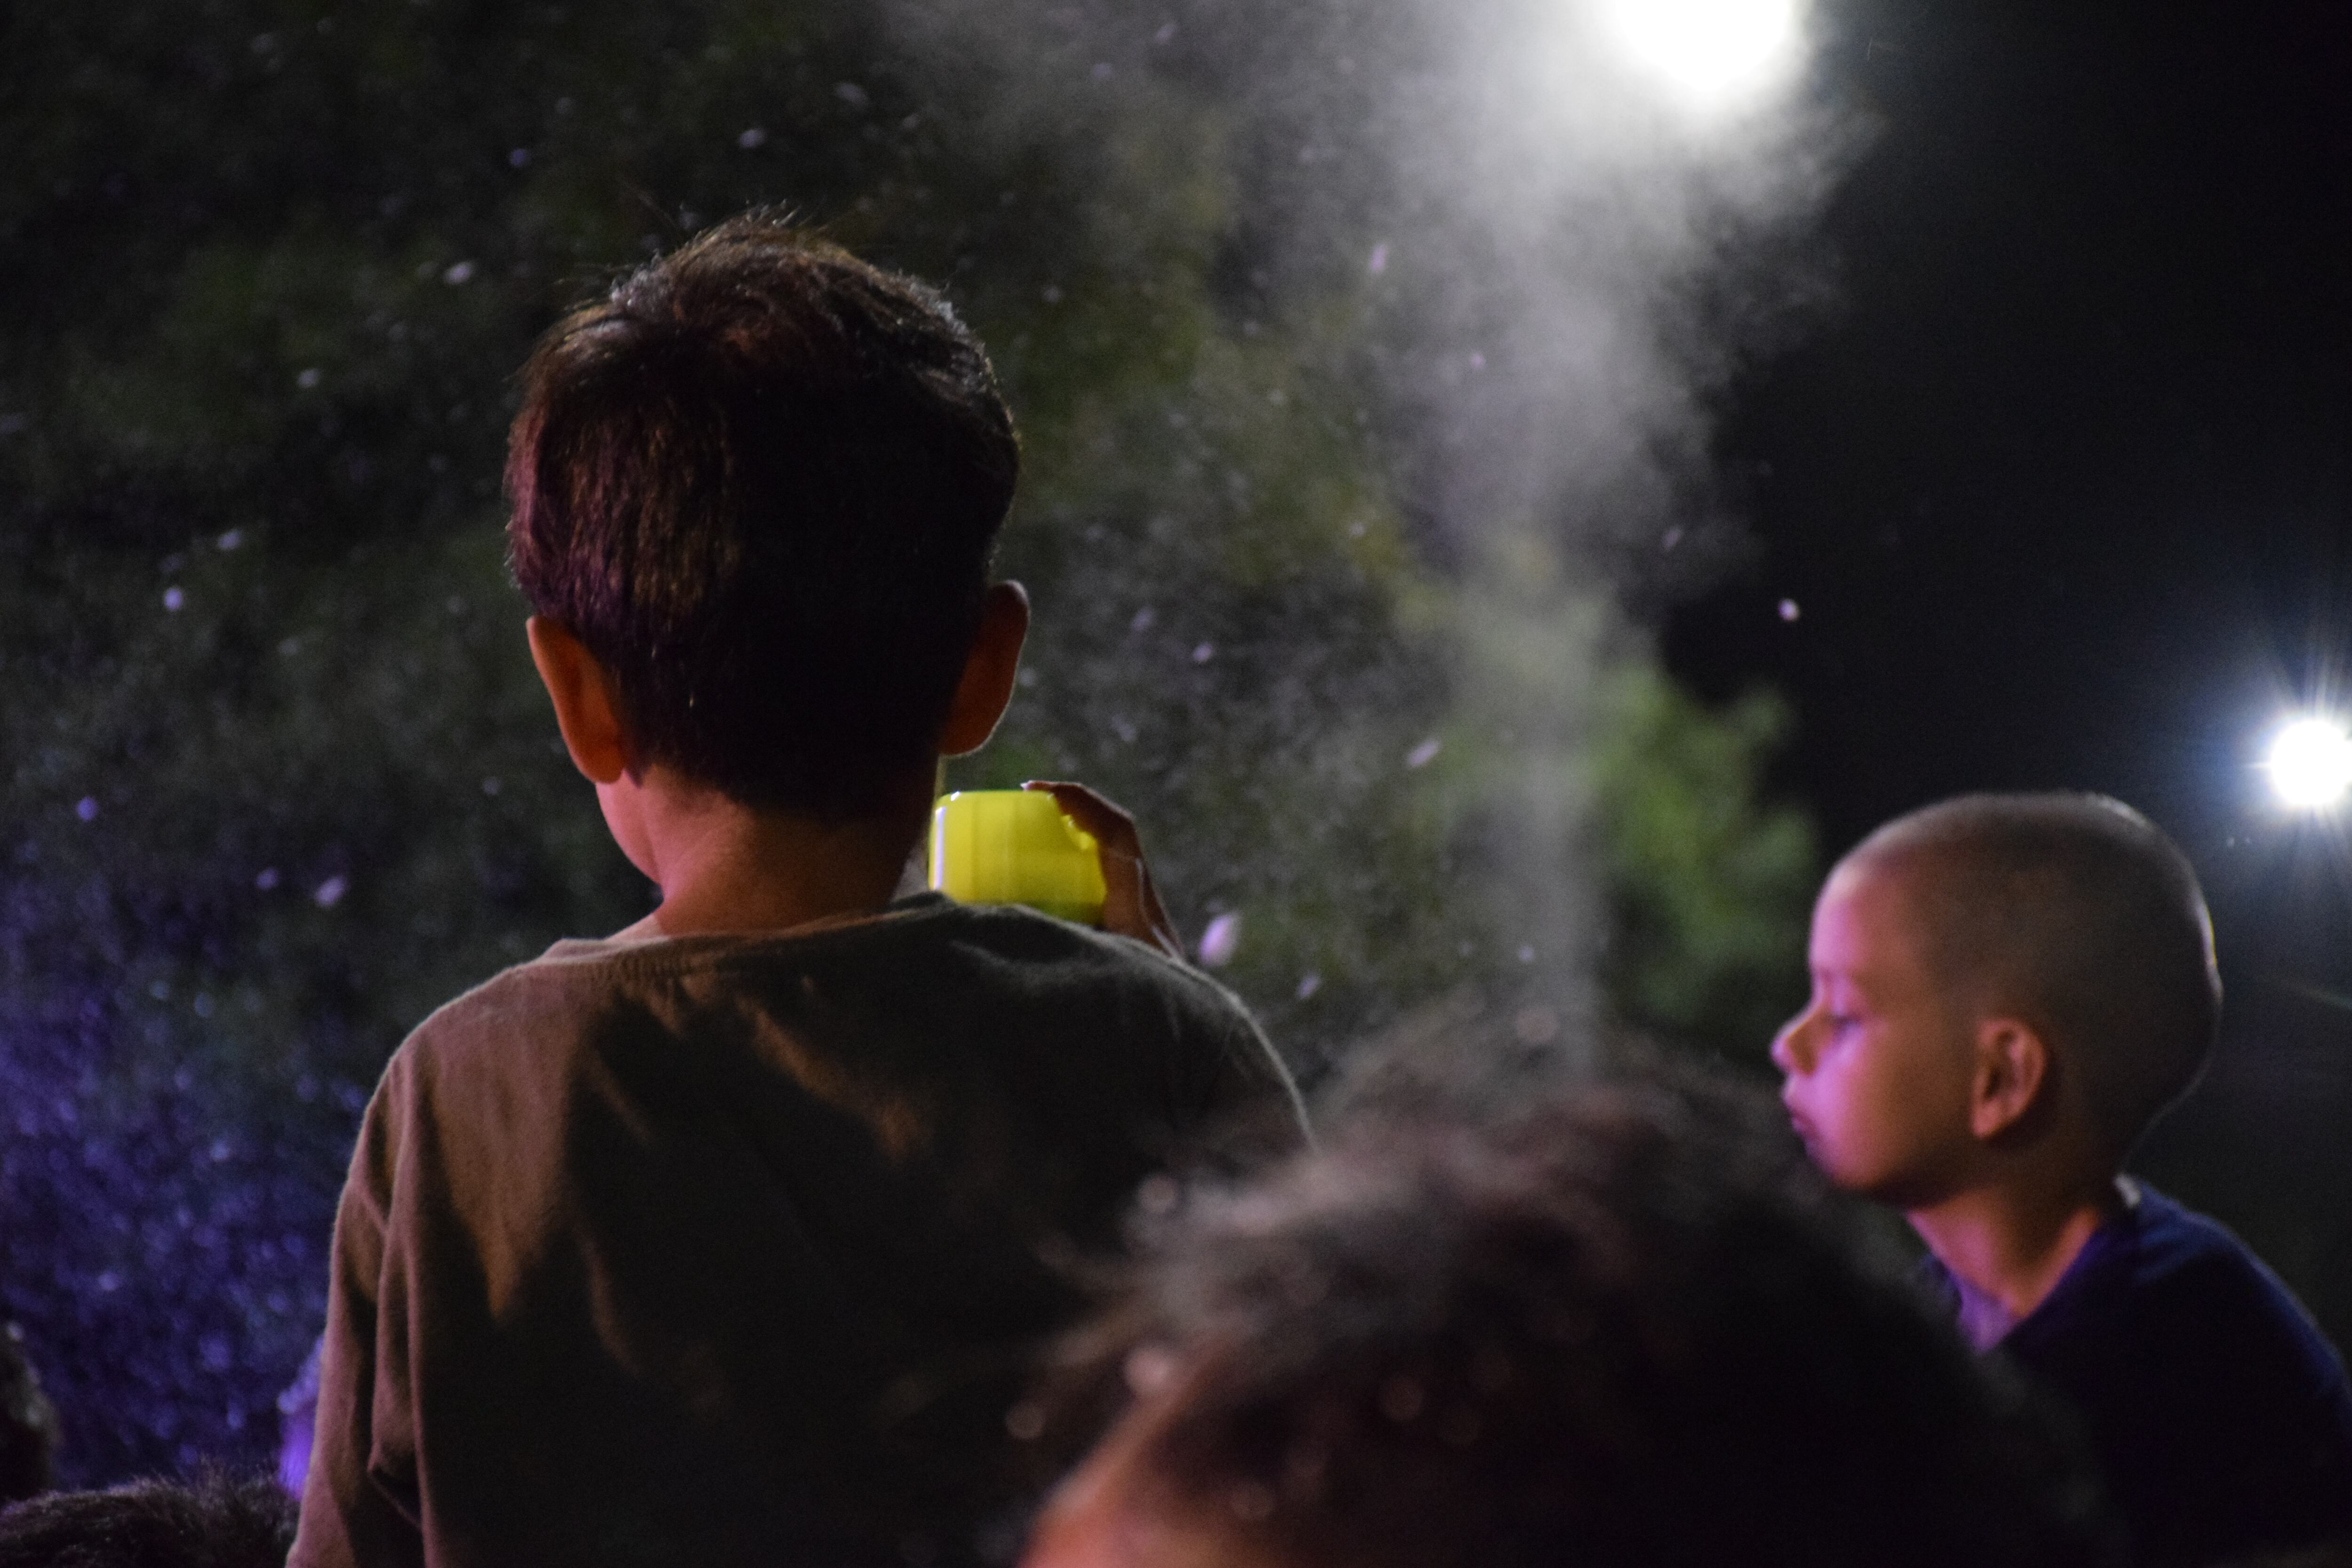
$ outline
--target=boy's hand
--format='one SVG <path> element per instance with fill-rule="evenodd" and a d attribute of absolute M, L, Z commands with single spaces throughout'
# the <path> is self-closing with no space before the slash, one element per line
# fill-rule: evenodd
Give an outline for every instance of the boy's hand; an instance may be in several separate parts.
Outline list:
<path fill-rule="evenodd" d="M 1102 924 L 1108 931 L 1150 943 L 1181 963 L 1186 957 L 1184 946 L 1160 900 L 1142 854 L 1135 821 L 1129 813 L 1087 786 L 1068 782 L 1029 781 L 1022 787 L 1049 794 L 1065 815 L 1098 842 L 1106 890 Z"/>

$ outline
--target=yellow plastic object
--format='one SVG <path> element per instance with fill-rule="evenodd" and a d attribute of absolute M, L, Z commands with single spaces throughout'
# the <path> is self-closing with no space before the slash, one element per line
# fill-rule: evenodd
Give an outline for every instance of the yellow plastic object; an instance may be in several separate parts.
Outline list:
<path fill-rule="evenodd" d="M 1081 924 L 1099 925 L 1106 895 L 1097 842 L 1063 814 L 1051 795 L 1034 790 L 955 792 L 939 798 L 933 815 L 929 850 L 929 887 L 966 903 L 1017 903 Z"/>

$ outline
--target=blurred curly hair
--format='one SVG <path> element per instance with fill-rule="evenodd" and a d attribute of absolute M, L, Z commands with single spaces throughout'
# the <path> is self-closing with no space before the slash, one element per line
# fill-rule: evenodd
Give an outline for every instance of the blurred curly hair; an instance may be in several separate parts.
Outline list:
<path fill-rule="evenodd" d="M 1123 1299 L 1066 1348 L 1063 1390 L 1128 1386 L 1147 1434 L 1134 1471 L 1150 1500 L 1298 1568 L 1516 1568 L 1717 1563 L 1949 1567 L 2099 1563 L 2109 1551 L 2096 1491 L 2070 1434 L 1998 1367 L 1979 1363 L 1927 1309 L 1899 1258 L 1803 1172 L 1753 1097 L 1708 1080 L 1649 1077 L 1583 1084 L 1505 1121 L 1370 1115 L 1260 1184 L 1198 1190 L 1156 1225 Z"/>
<path fill-rule="evenodd" d="M 0 1511 L 0 1568 L 282 1568 L 294 1539 L 297 1511 L 293 1499 L 269 1476 L 236 1477 L 211 1469 L 186 1482 L 149 1479 L 102 1491 L 48 1494 Z"/>

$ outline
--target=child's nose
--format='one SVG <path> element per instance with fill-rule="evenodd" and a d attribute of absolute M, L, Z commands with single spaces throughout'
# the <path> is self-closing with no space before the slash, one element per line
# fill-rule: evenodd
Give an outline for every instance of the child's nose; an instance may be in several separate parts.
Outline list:
<path fill-rule="evenodd" d="M 1811 1054 L 1808 1043 L 1810 1032 L 1806 1026 L 1811 1016 L 1811 1008 L 1790 1020 L 1777 1034 L 1770 1047 L 1769 1057 L 1774 1065 L 1785 1074 L 1795 1074 L 1810 1069 Z"/>

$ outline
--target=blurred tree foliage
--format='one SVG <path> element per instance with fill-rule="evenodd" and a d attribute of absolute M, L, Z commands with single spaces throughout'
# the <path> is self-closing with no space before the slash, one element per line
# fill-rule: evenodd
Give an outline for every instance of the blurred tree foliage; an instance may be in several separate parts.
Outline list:
<path fill-rule="evenodd" d="M 1483 968 L 1457 892 L 1465 749 L 1430 746 L 1445 724 L 1450 579 L 1408 525 L 1378 408 L 1346 374 L 1377 305 L 1362 278 L 1274 302 L 1251 276 L 1250 127 L 1198 75 L 1097 57 L 1045 14 L 1021 68 L 1056 91 L 1010 92 L 997 67 L 860 1 L 191 0 L 175 5 L 14 6 L 0 37 L 0 621 L 6 874 L 0 965 L 0 1310 L 21 1321 L 67 1424 L 66 1475 L 83 1484 L 269 1447 L 273 1409 L 321 1321 L 324 1247 L 355 1117 L 386 1054 L 436 1003 L 561 934 L 617 928 L 648 905 L 563 759 L 530 668 L 500 557 L 497 476 L 514 367 L 560 309 L 703 223 L 754 204 L 786 204 L 872 258 L 940 281 L 994 350 L 1025 431 L 1030 472 L 1004 563 L 1036 593 L 1041 622 L 1013 721 L 961 782 L 1075 773 L 1135 805 L 1184 919 L 1245 918 L 1232 978 L 1303 1060 Z M 1612 677 L 1588 781 L 1617 931 L 1604 973 L 1622 1010 L 1671 1035 L 1757 1046 L 1792 971 L 1811 851 L 1800 819 L 1757 805 L 1758 774 L 1784 722 L 1763 699 L 1711 715 L 1633 658 Z"/>
<path fill-rule="evenodd" d="M 1611 669 L 1602 686 L 1603 716 L 1594 734 L 1595 814 L 1611 929 L 1600 963 L 1604 990 L 1620 1014 L 1666 1038 L 1752 1059 L 1803 999 L 1805 923 L 1816 874 L 1816 848 L 1810 821 L 1792 806 L 1763 805 L 1759 765 L 1783 741 L 1790 721 L 1784 704 L 1767 692 L 1754 690 L 1720 713 L 1708 711 L 1654 667 L 1628 661 Z"/>

